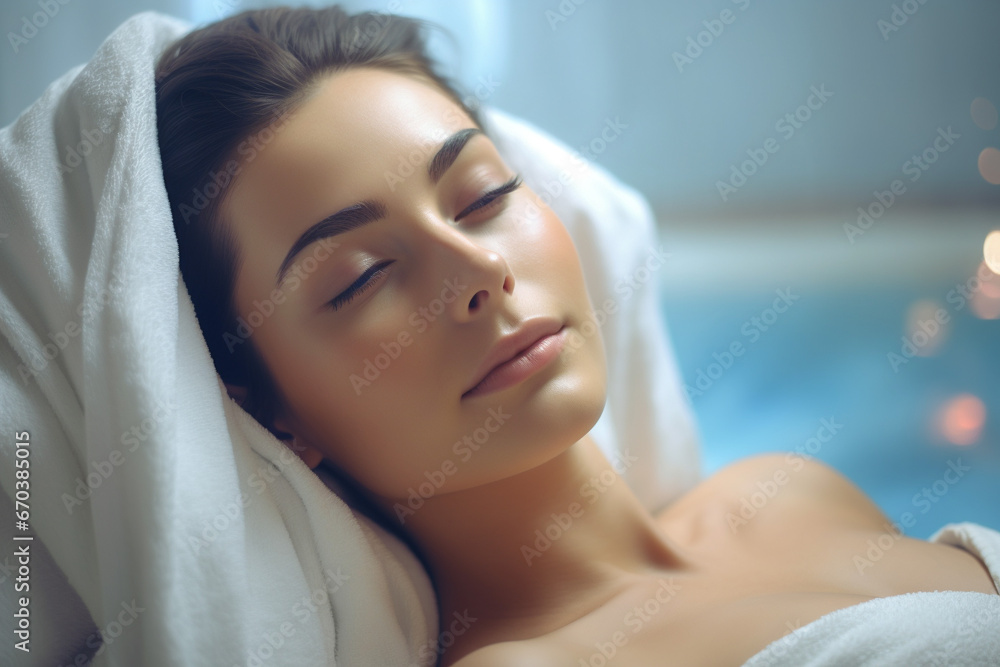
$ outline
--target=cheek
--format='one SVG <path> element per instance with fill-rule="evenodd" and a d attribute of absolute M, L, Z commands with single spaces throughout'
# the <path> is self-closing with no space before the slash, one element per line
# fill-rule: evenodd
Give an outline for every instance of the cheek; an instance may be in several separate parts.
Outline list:
<path fill-rule="evenodd" d="M 573 318 L 570 323 L 573 327 L 564 353 L 569 357 L 576 357 L 574 362 L 580 365 L 592 380 L 592 386 L 598 388 L 602 394 L 606 385 L 607 373 L 606 356 L 603 337 L 603 327 L 617 312 L 617 303 L 596 305 L 593 301 L 587 288 L 585 276 L 577 249 L 569 232 L 554 212 L 546 207 L 540 242 L 545 244 L 549 266 L 546 274 L 549 280 L 558 281 L 567 303 L 572 305 Z"/>
<path fill-rule="evenodd" d="M 435 373 L 435 349 L 443 349 L 432 328 L 416 335 L 403 316 L 388 318 L 385 324 L 348 339 L 310 341 L 303 336 L 267 346 L 268 363 L 304 438 L 369 490 L 386 497 L 405 495 L 408 487 L 421 483 L 424 471 L 438 469 L 449 454 L 454 438 L 452 433 L 462 431 L 454 408 L 449 410 L 446 391 L 430 391 L 429 379 L 441 376 L 439 367 Z M 399 332 L 410 331 L 409 343 L 401 344 Z"/>
<path fill-rule="evenodd" d="M 580 259 L 571 235 L 563 223 L 550 208 L 544 207 L 535 222 L 531 223 L 527 231 L 531 236 L 531 241 L 540 254 L 537 259 L 545 268 L 545 274 L 576 307 L 590 307 L 589 297 Z"/>
<path fill-rule="evenodd" d="M 571 261 L 579 264 L 572 238 L 563 222 L 549 206 L 545 204 L 540 196 L 524 185 L 524 192 L 520 202 L 513 207 L 516 218 L 516 232 L 519 237 L 545 244 L 542 248 L 566 262 Z"/>

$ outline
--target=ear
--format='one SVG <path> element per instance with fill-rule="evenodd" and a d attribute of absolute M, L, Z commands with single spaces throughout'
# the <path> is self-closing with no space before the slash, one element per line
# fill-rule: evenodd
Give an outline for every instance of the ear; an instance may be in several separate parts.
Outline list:
<path fill-rule="evenodd" d="M 310 469 L 316 468 L 323 459 L 323 453 L 305 438 L 298 435 L 296 430 L 282 414 L 273 418 L 274 434 L 281 439 Z"/>
<path fill-rule="evenodd" d="M 242 408 L 246 397 L 247 389 L 243 386 L 233 384 L 225 383 L 225 385 L 228 395 L 238 403 Z"/>
<path fill-rule="evenodd" d="M 322 452 L 295 435 L 295 431 L 290 426 L 289 422 L 282 416 L 276 416 L 273 420 L 273 425 L 268 430 L 299 456 L 310 469 L 314 469 L 323 459 Z M 246 398 L 247 390 L 244 386 L 225 383 L 227 392 L 242 408 Z"/>

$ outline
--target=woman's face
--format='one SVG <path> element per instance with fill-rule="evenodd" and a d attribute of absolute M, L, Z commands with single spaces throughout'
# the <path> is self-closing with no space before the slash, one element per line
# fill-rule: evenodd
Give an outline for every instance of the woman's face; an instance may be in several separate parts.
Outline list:
<path fill-rule="evenodd" d="M 599 333 L 579 331 L 592 307 L 574 244 L 560 220 L 524 185 L 484 206 L 483 195 L 509 182 L 515 176 L 485 134 L 459 132 L 476 126 L 460 107 L 430 83 L 383 70 L 358 68 L 334 74 L 272 133 L 259 133 L 256 148 L 247 153 L 221 211 L 239 242 L 239 265 L 233 298 L 253 344 L 269 370 L 285 404 L 274 426 L 296 435 L 296 446 L 318 451 L 372 492 L 389 499 L 406 498 L 410 491 L 444 493 L 492 482 L 548 461 L 587 434 L 604 408 L 606 381 L 603 345 Z M 499 339 L 537 319 L 565 326 L 563 352 L 519 382 L 489 393 L 464 396 Z M 325 238 L 312 227 L 318 222 L 349 207 L 328 229 L 342 232 Z M 457 133 L 468 140 L 438 155 L 439 148 Z M 361 287 L 350 299 L 340 297 L 353 285 Z M 284 282 L 275 282 L 283 265 Z"/>

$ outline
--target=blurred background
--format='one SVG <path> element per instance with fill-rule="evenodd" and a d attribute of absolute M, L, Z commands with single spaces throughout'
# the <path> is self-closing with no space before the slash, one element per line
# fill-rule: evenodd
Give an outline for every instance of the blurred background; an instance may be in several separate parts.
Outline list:
<path fill-rule="evenodd" d="M 655 277 L 661 283 L 663 313 L 701 432 L 705 475 L 739 458 L 765 451 L 798 451 L 830 463 L 868 493 L 894 522 L 908 512 L 916 519 L 904 532 L 925 539 L 946 522 L 968 520 L 1000 529 L 1000 68 L 1000 4 L 992 0 L 847 0 L 837 3 L 743 0 L 672 2 L 628 0 L 472 0 L 465 2 L 381 0 L 341 3 L 350 9 L 387 11 L 425 18 L 447 29 L 434 35 L 433 48 L 446 74 L 459 83 L 472 103 L 500 107 L 539 126 L 645 195 L 653 207 L 671 260 Z M 0 8 L 6 43 L 0 56 L 0 125 L 10 124 L 57 77 L 88 60 L 113 29 L 137 11 L 156 10 L 201 24 L 268 3 L 234 0 L 7 0 Z"/>

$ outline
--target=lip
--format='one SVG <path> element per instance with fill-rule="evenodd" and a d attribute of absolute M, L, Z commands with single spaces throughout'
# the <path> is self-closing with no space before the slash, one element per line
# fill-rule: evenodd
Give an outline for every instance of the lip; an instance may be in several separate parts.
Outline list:
<path fill-rule="evenodd" d="M 565 337 L 565 328 L 563 323 L 556 319 L 541 317 L 527 320 L 513 333 L 503 336 L 490 350 L 485 359 L 474 375 L 474 380 L 462 395 L 463 399 L 497 391 L 517 383 L 546 365 L 561 351 Z"/>

